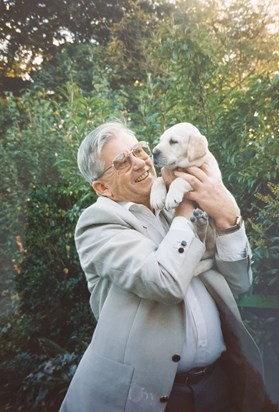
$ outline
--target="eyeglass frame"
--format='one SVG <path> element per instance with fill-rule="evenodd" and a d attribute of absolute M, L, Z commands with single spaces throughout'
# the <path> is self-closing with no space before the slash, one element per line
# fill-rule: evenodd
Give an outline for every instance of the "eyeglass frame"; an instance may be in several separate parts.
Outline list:
<path fill-rule="evenodd" d="M 132 155 L 137 158 L 140 158 L 133 153 L 139 146 L 148 148 L 149 153 L 146 152 L 147 158 L 151 156 L 152 152 L 148 142 L 144 141 L 139 141 L 141 142 L 136 143 L 130 150 L 120 153 L 113 159 L 111 166 L 110 166 L 104 170 L 101 175 L 98 176 L 94 179 L 96 180 L 100 179 L 106 172 L 112 168 L 113 168 L 117 171 L 118 169 L 115 168 L 114 163 L 120 155 L 124 155 L 126 160 L 131 158 L 131 154 Z"/>

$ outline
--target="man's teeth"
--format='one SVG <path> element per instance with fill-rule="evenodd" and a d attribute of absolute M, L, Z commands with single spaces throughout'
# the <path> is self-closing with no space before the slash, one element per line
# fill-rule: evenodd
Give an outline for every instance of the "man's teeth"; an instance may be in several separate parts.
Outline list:
<path fill-rule="evenodd" d="M 136 182 L 139 182 L 145 179 L 149 174 L 149 173 L 147 170 L 145 173 L 140 176 L 136 179 Z"/>

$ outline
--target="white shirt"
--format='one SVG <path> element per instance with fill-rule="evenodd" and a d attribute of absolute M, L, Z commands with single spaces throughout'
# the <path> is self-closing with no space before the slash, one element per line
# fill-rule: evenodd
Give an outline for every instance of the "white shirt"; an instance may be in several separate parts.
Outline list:
<path fill-rule="evenodd" d="M 219 313 L 216 305 L 213 299 L 198 276 L 192 278 L 187 290 L 185 297 L 185 339 L 181 354 L 181 358 L 178 364 L 178 372 L 184 372 L 196 367 L 201 367 L 209 365 L 219 358 L 222 352 L 226 350 L 221 328 Z M 144 206 L 130 202 L 123 202 L 122 205 L 129 210 L 142 222 L 146 224 L 147 231 L 150 224 L 158 231 L 158 241 L 160 242 L 168 230 L 182 230 L 184 233 L 183 238 L 189 243 L 193 237 L 192 223 L 187 219 L 183 217 L 175 217 L 170 227 L 161 213 L 153 214 L 149 209 Z M 247 240 L 244 225 L 238 231 L 222 236 L 217 236 L 216 243 L 217 254 L 220 259 L 227 261 L 232 261 L 241 259 L 245 257 Z M 154 230 L 151 235 L 154 237 Z"/>

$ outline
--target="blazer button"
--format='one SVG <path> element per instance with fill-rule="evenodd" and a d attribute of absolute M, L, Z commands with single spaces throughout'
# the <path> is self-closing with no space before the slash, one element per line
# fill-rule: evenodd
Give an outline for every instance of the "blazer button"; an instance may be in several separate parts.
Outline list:
<path fill-rule="evenodd" d="M 187 241 L 183 240 L 182 239 L 181 244 L 182 246 L 186 246 L 187 245 Z"/>
<path fill-rule="evenodd" d="M 181 358 L 178 354 L 174 354 L 172 357 L 172 360 L 175 362 L 179 362 Z"/>
<path fill-rule="evenodd" d="M 160 402 L 163 403 L 167 403 L 169 399 L 168 396 L 164 395 L 160 397 Z"/>
<path fill-rule="evenodd" d="M 182 247 L 181 246 L 178 250 L 179 253 L 183 253 L 184 252 L 184 248 Z"/>

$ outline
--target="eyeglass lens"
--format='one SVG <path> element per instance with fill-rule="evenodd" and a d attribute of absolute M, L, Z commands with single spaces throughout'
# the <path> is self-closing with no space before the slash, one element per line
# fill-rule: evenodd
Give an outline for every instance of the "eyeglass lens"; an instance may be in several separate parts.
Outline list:
<path fill-rule="evenodd" d="M 138 144 L 129 152 L 122 153 L 117 156 L 114 160 L 113 163 L 113 167 L 117 170 L 122 170 L 131 166 L 131 160 L 130 156 L 131 154 L 136 157 L 143 159 L 146 159 L 151 153 L 150 149 L 147 143 L 143 142 L 139 144 Z"/>

